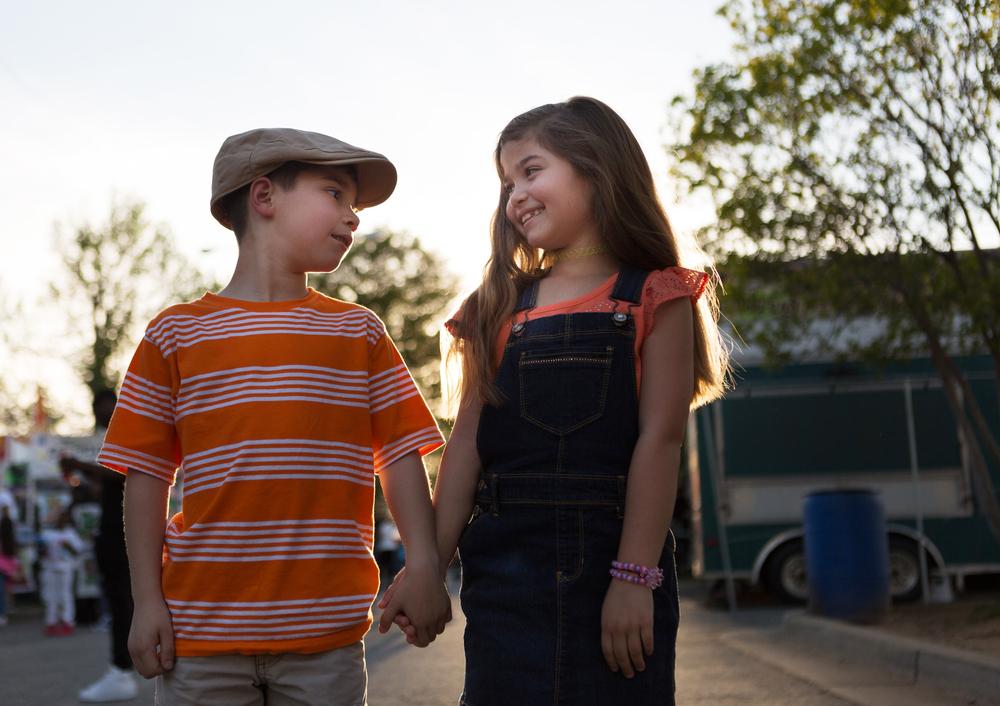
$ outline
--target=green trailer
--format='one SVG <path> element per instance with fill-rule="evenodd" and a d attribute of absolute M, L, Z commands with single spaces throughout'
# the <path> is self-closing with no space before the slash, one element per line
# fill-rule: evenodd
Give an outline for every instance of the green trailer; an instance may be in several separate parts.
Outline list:
<path fill-rule="evenodd" d="M 915 600 L 931 584 L 949 578 L 960 588 L 967 574 L 1000 572 L 1000 546 L 976 504 L 962 440 L 945 399 L 942 385 L 929 360 L 916 359 L 878 370 L 852 364 L 825 362 L 798 364 L 772 369 L 744 362 L 735 388 L 722 400 L 697 410 L 689 420 L 687 452 L 689 494 L 691 503 L 692 573 L 704 579 L 734 579 L 762 585 L 783 600 L 801 602 L 807 598 L 802 519 L 804 495 L 818 489 L 869 488 L 878 492 L 887 517 L 892 593 L 895 600 Z M 1000 429 L 1000 407 L 992 358 L 981 356 L 958 359 L 992 430 Z M 990 468 L 996 488 L 1000 489 L 1000 468 Z"/>

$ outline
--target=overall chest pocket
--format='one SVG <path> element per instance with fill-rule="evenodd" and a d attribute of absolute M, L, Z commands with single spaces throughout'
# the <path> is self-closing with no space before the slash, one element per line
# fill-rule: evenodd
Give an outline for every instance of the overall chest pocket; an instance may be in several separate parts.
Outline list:
<path fill-rule="evenodd" d="M 609 346 L 591 350 L 551 351 L 534 353 L 523 353 L 518 362 L 518 372 L 521 414 L 523 419 L 558 435 L 568 434 L 600 418 L 606 405 L 612 362 L 613 347 Z"/>

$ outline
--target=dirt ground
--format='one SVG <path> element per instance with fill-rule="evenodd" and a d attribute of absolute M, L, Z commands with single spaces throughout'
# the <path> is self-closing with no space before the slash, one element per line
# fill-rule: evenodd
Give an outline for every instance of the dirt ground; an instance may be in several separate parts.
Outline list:
<path fill-rule="evenodd" d="M 952 604 L 929 604 L 917 603 L 894 606 L 884 620 L 873 627 L 903 636 L 981 653 L 1000 659 L 1000 591 L 985 592 L 979 591 L 958 595 Z"/>
<path fill-rule="evenodd" d="M 1000 575 L 968 577 L 964 592 L 954 594 L 954 602 L 925 604 L 921 602 L 894 605 L 882 621 L 869 627 L 906 637 L 985 654 L 1000 660 Z M 738 584 L 738 603 L 741 608 L 761 607 L 765 608 L 782 606 L 760 587 L 753 588 Z M 693 588 L 699 585 L 689 579 L 686 585 L 691 592 L 704 591 L 704 600 L 707 605 L 719 609 L 725 609 L 724 588 L 721 581 L 710 587 Z"/>

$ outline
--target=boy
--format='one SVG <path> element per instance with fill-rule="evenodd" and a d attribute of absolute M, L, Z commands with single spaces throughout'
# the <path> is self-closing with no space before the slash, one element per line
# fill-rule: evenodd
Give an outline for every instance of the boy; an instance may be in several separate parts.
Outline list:
<path fill-rule="evenodd" d="M 366 682 L 362 638 L 371 624 L 370 608 L 378 587 L 378 572 L 372 556 L 374 475 L 377 471 L 407 551 L 407 595 L 387 610 L 403 614 L 417 626 L 417 644 L 429 644 L 450 618 L 450 601 L 438 575 L 432 511 L 421 455 L 441 446 L 442 436 L 380 320 L 365 308 L 331 299 L 306 286 L 306 272 L 335 270 L 346 253 L 359 223 L 357 210 L 384 202 L 395 188 L 396 170 L 385 157 L 324 135 L 288 129 L 258 129 L 227 138 L 214 164 L 211 212 L 221 224 L 235 231 L 240 251 L 232 281 L 219 293 L 169 308 L 152 320 L 129 368 L 99 462 L 126 475 L 125 523 L 135 608 L 129 646 L 137 671 L 148 679 L 157 675 L 157 704 L 295 703 L 365 704 Z M 168 489 L 178 465 L 184 472 L 183 511 L 164 525 Z"/>

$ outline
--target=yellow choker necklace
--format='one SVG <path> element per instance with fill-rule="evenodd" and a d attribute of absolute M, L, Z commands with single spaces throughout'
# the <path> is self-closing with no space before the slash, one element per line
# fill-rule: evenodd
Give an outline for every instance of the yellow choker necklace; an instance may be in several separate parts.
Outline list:
<path fill-rule="evenodd" d="M 608 247 L 605 245 L 592 246 L 560 249 L 546 254 L 552 263 L 560 262 L 565 260 L 581 258 L 601 254 L 608 252 Z"/>

